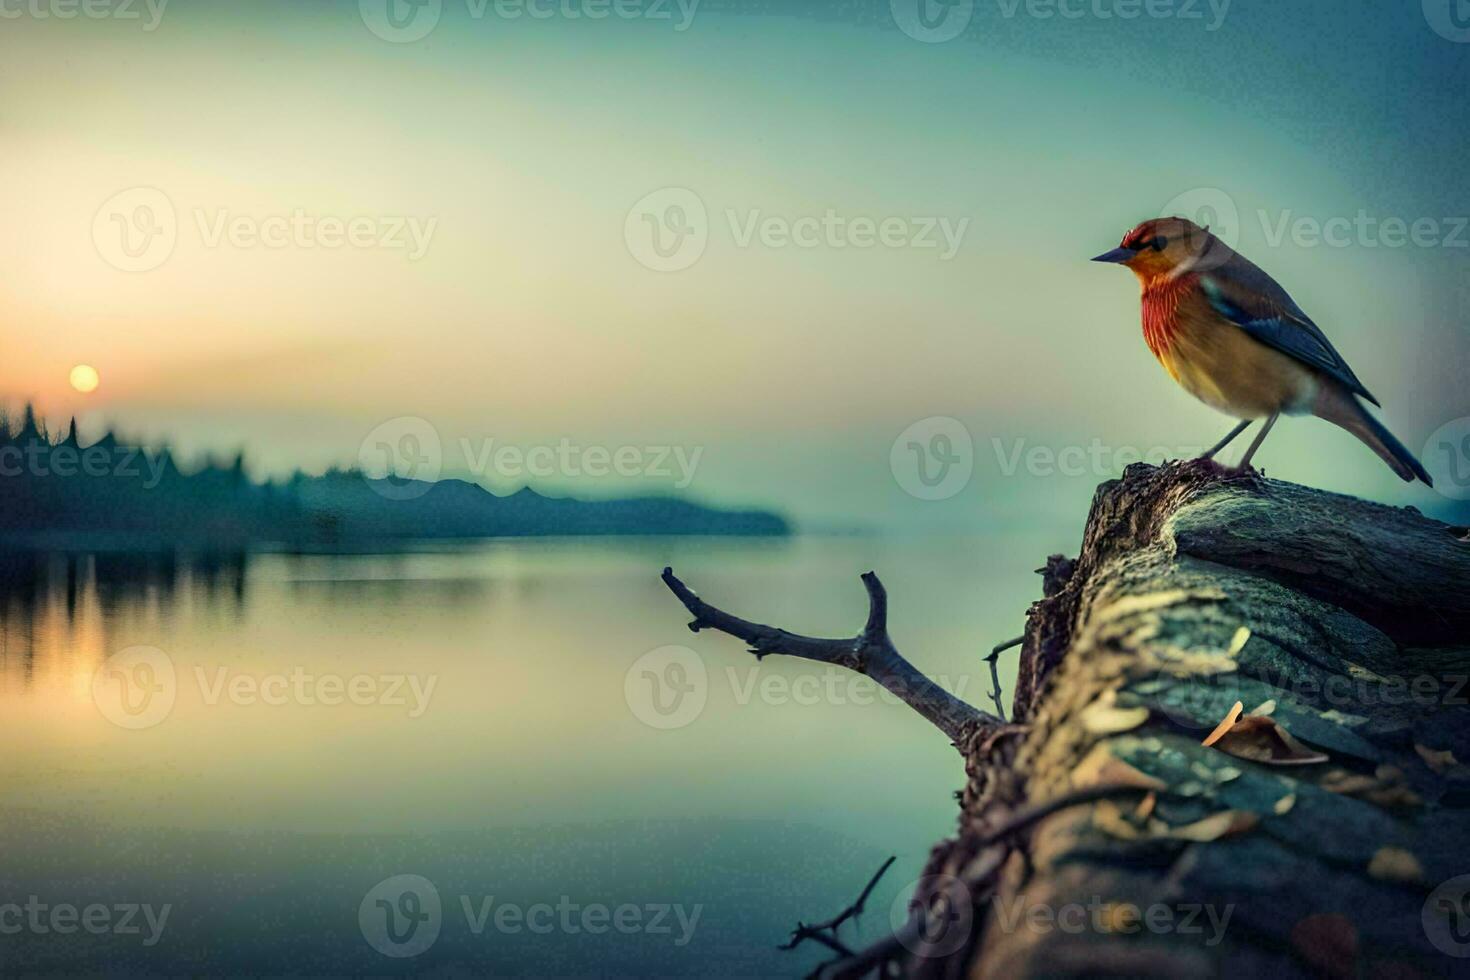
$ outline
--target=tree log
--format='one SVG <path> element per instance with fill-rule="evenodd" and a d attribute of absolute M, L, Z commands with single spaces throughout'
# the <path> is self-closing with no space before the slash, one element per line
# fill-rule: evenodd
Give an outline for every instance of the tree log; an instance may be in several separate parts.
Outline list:
<path fill-rule="evenodd" d="M 907 943 L 895 962 L 905 975 L 926 977 L 1443 976 L 1470 974 L 1470 926 L 1470 877 L 1470 852 L 1470 547 L 1460 532 L 1419 514 L 1251 475 L 1231 478 L 1209 463 L 1187 461 L 1158 468 L 1139 463 L 1097 490 L 1078 558 L 1052 557 L 1044 571 L 1044 596 L 1029 612 L 1013 715 L 1026 728 L 977 730 L 966 749 L 967 783 L 958 838 L 936 847 L 914 914 L 932 925 L 926 944 Z M 1135 786 L 1135 793 L 1062 808 L 1017 837 L 998 861 L 990 832 L 1014 813 L 1102 782 Z"/>

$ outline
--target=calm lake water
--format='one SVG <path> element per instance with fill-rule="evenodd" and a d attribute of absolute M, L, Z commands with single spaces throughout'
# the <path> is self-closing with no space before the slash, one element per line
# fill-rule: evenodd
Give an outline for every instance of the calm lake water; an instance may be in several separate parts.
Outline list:
<path fill-rule="evenodd" d="M 571 540 L 496 541 L 392 555 L 306 557 L 269 554 L 210 561 L 93 555 L 8 557 L 0 581 L 0 848 L 0 968 L 5 972 L 791 976 L 811 969 L 822 951 L 777 952 L 792 925 L 842 909 L 889 853 L 898 856 L 855 935 L 880 935 L 921 869 L 930 845 L 953 831 L 962 766 L 945 739 L 909 709 L 880 699 L 868 680 L 781 657 L 758 664 L 733 638 L 685 630 L 687 615 L 657 579 L 665 563 L 710 600 L 756 620 L 823 635 L 852 634 L 866 616 L 859 572 L 876 567 L 890 589 L 892 634 L 909 659 L 975 704 L 986 703 L 985 647 L 1019 632 L 1044 554 L 1070 544 L 1015 535 L 1011 539 Z"/>

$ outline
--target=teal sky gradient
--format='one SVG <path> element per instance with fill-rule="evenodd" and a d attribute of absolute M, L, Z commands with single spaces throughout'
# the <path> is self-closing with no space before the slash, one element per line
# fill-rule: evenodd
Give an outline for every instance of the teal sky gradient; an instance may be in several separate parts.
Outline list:
<path fill-rule="evenodd" d="M 998 0 L 979 3 L 963 36 L 924 44 L 895 28 L 888 3 L 807 4 L 805 16 L 763 12 L 776 4 L 705 1 L 682 32 L 674 19 L 505 19 L 450 0 L 424 40 L 390 44 L 367 30 L 357 3 L 171 3 L 152 32 L 128 21 L 18 18 L 1 21 L 0 228 L 0 390 L 99 427 L 108 421 L 196 452 L 246 447 L 261 474 L 351 462 L 368 431 L 395 415 L 430 419 L 456 472 L 459 442 L 703 447 L 691 492 L 708 500 L 778 506 L 802 520 L 901 528 L 1074 520 L 1104 471 L 1065 476 L 1005 471 L 1015 447 L 1201 447 L 1231 424 L 1177 389 L 1142 344 L 1133 277 L 1085 261 L 1186 192 L 1218 188 L 1239 213 L 1237 247 L 1286 285 L 1383 401 L 1387 423 L 1416 451 L 1439 425 L 1468 414 L 1470 231 L 1455 244 L 1335 247 L 1273 236 L 1297 218 L 1432 219 L 1442 240 L 1470 210 L 1470 173 L 1464 166 L 1470 47 L 1437 34 L 1418 5 L 1235 2 L 1199 18 L 1043 18 Z M 434 235 L 422 259 L 383 249 L 208 247 L 193 213 L 264 217 L 298 208 L 318 215 L 434 218 Z M 1310 418 L 1279 426 L 1257 460 L 1276 476 L 1433 509 L 1449 502 L 1426 487 L 1406 487 L 1352 438 Z M 742 246 L 726 215 L 795 218 L 838 216 L 968 222 L 953 259 L 933 249 Z M 960 418 L 975 439 L 974 477 L 962 492 L 937 503 L 909 497 L 890 473 L 889 450 L 898 433 L 928 415 Z M 93 240 L 93 217 L 114 194 L 139 185 L 163 190 L 179 213 L 179 245 L 161 267 L 131 274 L 110 266 Z M 666 186 L 692 190 L 707 209 L 709 246 L 691 268 L 663 274 L 643 267 L 623 238 L 634 202 Z M 541 480 L 557 491 L 598 494 L 669 487 L 669 480 Z M 74 363 L 94 363 L 104 383 L 86 399 L 65 387 Z"/>

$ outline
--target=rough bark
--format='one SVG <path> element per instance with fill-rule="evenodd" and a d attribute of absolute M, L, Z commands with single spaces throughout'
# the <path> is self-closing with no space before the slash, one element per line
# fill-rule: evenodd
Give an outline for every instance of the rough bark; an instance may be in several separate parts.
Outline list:
<path fill-rule="evenodd" d="M 1458 930 L 1470 945 L 1470 907 L 1456 913 L 1435 886 L 1470 869 L 1470 685 L 1470 545 L 1462 530 L 1401 510 L 1254 476 L 1230 478 L 1206 462 L 1136 465 L 1095 495 L 1079 557 L 1047 562 L 1043 598 L 1030 609 L 1013 714 L 1023 727 L 989 725 L 970 736 L 960 834 L 936 848 L 915 909 L 932 934 L 894 957 L 907 975 L 993 977 L 1122 976 L 1445 976 L 1470 974 L 1470 960 L 1446 956 L 1427 930 Z M 998 845 L 992 832 L 1015 814 L 1101 781 L 1138 787 L 1059 810 Z M 1196 933 L 1181 927 L 1189 905 L 1232 911 L 1217 943 L 1202 908 Z M 1201 744 L 1239 701 L 1246 717 L 1209 748 Z M 1048 923 L 1049 917 L 1076 905 L 1088 911 L 1081 930 Z M 1156 904 L 1171 911 L 1172 927 L 1158 930 L 1142 918 Z"/>

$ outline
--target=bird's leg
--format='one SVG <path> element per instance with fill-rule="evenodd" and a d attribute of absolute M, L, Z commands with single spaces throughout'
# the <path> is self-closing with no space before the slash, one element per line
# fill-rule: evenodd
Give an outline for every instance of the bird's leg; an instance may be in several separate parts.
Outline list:
<path fill-rule="evenodd" d="M 1279 416 L 1279 413 L 1272 413 L 1267 419 L 1264 425 L 1253 441 L 1238 465 L 1238 471 L 1244 472 L 1249 470 L 1251 459 L 1266 437 L 1271 430 Z"/>
<path fill-rule="evenodd" d="M 1222 439 L 1199 458 L 1205 460 L 1210 460 L 1223 449 L 1251 424 L 1251 420 L 1247 419 L 1242 421 L 1237 425 Z"/>

